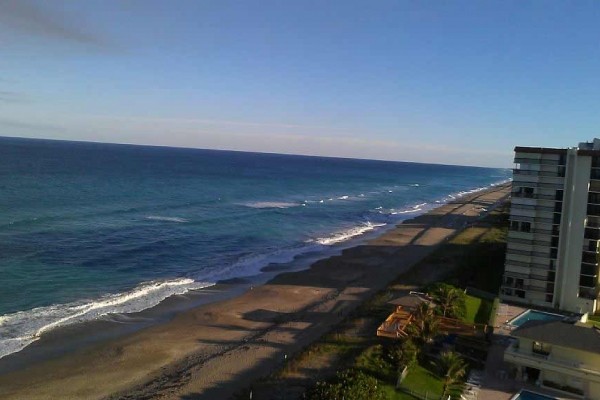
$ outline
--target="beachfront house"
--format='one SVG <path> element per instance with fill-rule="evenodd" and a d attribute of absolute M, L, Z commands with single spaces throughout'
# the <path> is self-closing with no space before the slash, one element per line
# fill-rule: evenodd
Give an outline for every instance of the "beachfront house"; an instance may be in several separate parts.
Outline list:
<path fill-rule="evenodd" d="M 514 343 L 505 350 L 504 360 L 514 366 L 516 370 L 516 379 L 524 381 L 567 393 L 572 396 L 590 399 L 600 399 L 600 332 L 597 328 L 579 323 L 569 323 L 561 321 L 534 321 L 526 322 L 511 333 Z"/>

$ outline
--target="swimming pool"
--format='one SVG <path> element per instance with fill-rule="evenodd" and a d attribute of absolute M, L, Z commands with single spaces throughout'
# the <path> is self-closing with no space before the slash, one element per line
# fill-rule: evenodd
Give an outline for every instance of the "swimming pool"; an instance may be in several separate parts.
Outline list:
<path fill-rule="evenodd" d="M 511 400 L 556 400 L 556 398 L 555 397 L 551 397 L 534 392 L 533 392 L 526 390 L 521 390 L 520 392 L 511 398 Z"/>
<path fill-rule="evenodd" d="M 551 321 L 562 320 L 565 316 L 539 311 L 529 309 L 514 318 L 507 323 L 509 324 L 518 327 L 529 321 Z"/>

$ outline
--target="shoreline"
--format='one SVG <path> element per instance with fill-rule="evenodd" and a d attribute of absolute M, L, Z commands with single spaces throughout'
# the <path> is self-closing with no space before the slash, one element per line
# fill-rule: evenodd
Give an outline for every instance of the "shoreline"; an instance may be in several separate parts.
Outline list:
<path fill-rule="evenodd" d="M 297 271 L 310 268 L 312 264 L 320 260 L 339 255 L 345 250 L 358 245 L 382 235 L 405 221 L 427 213 L 433 209 L 444 205 L 461 198 L 483 192 L 505 184 L 510 181 L 501 181 L 485 186 L 448 194 L 443 199 L 417 205 L 410 209 L 389 215 L 390 220 L 385 223 L 360 225 L 347 231 L 335 232 L 323 239 L 315 239 L 313 243 L 320 243 L 323 247 L 319 249 L 300 250 L 287 261 L 272 260 L 260 267 L 251 275 L 244 275 L 204 282 L 185 282 L 186 286 L 201 286 L 197 288 L 188 287 L 185 291 L 169 295 L 156 303 L 137 310 L 109 312 L 93 319 L 86 318 L 80 321 L 67 315 L 64 320 L 47 320 L 46 324 L 27 334 L 21 333 L 16 339 L 23 342 L 18 350 L 13 349 L 6 353 L 0 353 L 0 375 L 14 368 L 27 363 L 28 359 L 42 360 L 59 355 L 61 351 L 72 351 L 92 342 L 88 336 L 98 336 L 104 339 L 113 338 L 166 321 L 176 313 L 201 305 L 225 299 L 239 294 L 250 287 L 266 283 L 278 273 Z M 154 281 L 142 282 L 130 290 L 124 292 L 107 294 L 87 303 L 92 306 L 123 297 L 152 286 L 165 286 L 188 278 L 177 277 L 162 281 Z M 83 305 L 75 303 L 49 305 L 40 309 L 53 307 L 68 308 Z M 62 335 L 74 339 L 67 346 L 60 339 Z M 321 243 L 320 240 L 332 241 L 331 245 Z M 95 330 L 102 330 L 104 334 L 96 335 Z M 284 253 L 292 249 L 283 249 Z M 8 323 L 9 332 L 12 326 Z M 228 290 L 231 294 L 223 293 Z M 214 296 L 209 295 L 216 292 Z"/>
<path fill-rule="evenodd" d="M 0 395 L 9 398 L 100 398 L 117 393 L 110 398 L 148 398 L 159 393 L 164 398 L 178 398 L 185 393 L 212 398 L 234 392 L 232 386 L 241 387 L 281 363 L 280 353 L 290 354 L 315 339 L 380 287 L 416 263 L 449 237 L 459 232 L 468 222 L 479 218 L 483 207 L 489 211 L 509 193 L 510 184 L 504 184 L 466 195 L 406 221 L 363 244 L 342 250 L 342 254 L 317 261 L 307 269 L 296 271 L 271 271 L 276 275 L 268 282 L 239 295 L 176 313 L 174 318 L 115 339 L 109 339 L 56 358 L 36 363 L 25 370 L 0 375 Z M 222 385 L 235 379 L 236 385 Z M 370 273 L 377 268 L 377 274 Z"/>

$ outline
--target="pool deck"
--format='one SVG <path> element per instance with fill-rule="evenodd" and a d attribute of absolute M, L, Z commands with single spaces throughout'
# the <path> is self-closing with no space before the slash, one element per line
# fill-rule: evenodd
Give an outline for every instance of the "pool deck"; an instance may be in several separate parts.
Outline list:
<path fill-rule="evenodd" d="M 510 331 L 515 328 L 510 326 L 506 323 L 529 308 L 515 306 L 501 303 L 497 310 L 494 326 L 494 335 L 492 343 L 489 350 L 485 366 L 484 378 L 482 380 L 480 392 L 477 398 L 485 400 L 510 400 L 519 390 L 524 389 L 553 397 L 562 400 L 581 399 L 581 398 L 560 393 L 533 385 L 528 383 L 516 380 L 510 376 L 511 368 L 503 359 L 504 350 L 510 345 Z"/>

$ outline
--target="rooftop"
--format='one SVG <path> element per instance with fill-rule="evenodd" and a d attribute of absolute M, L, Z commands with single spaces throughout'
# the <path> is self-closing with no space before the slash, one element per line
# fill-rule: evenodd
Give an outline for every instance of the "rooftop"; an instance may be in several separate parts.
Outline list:
<path fill-rule="evenodd" d="M 529 321 L 512 331 L 512 336 L 534 340 L 563 347 L 590 352 L 595 352 L 600 353 L 600 331 L 594 327 L 580 324 L 575 324 L 558 321 Z"/>
<path fill-rule="evenodd" d="M 576 148 L 578 155 L 587 155 L 591 156 L 600 155 L 600 138 L 595 138 L 590 142 L 580 142 Z M 555 148 L 533 147 L 527 147 L 517 146 L 514 150 L 515 152 L 528 153 L 553 154 L 565 154 L 567 150 L 566 148 Z"/>

